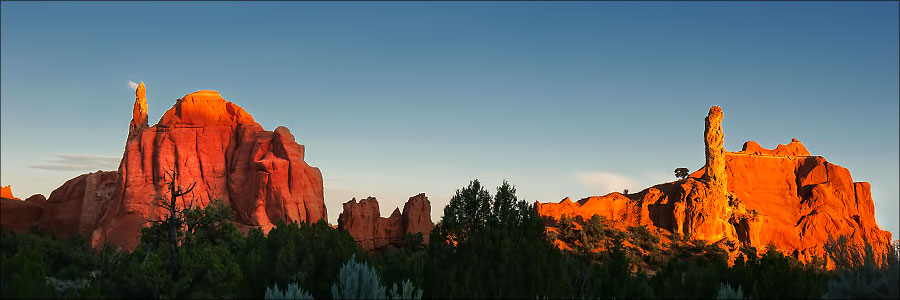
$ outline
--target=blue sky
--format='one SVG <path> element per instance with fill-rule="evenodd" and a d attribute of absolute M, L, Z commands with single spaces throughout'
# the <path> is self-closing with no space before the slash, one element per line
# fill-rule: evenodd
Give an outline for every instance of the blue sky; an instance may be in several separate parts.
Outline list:
<path fill-rule="evenodd" d="M 416 193 L 425 192 L 433 204 L 433 218 L 437 221 L 454 190 L 476 177 L 492 187 L 506 179 L 517 186 L 520 198 L 545 202 L 603 194 L 625 188 L 635 191 L 672 179 L 676 167 L 695 169 L 703 165 L 703 119 L 710 105 L 723 106 L 726 150 L 738 151 L 746 139 L 770 148 L 796 137 L 813 153 L 851 170 L 855 181 L 871 181 L 878 223 L 898 235 L 900 129 L 898 83 L 898 2 L 819 2 L 815 3 L 521 2 L 322 3 L 304 2 L 196 2 L 35 3 L 3 2 L 0 14 L 0 109 L 0 185 L 12 184 L 17 197 L 49 193 L 71 177 L 99 168 L 114 170 L 124 148 L 134 97 L 128 81 L 145 81 L 148 91 L 150 121 L 154 124 L 175 99 L 198 89 L 214 89 L 249 112 L 266 130 L 286 125 L 306 148 L 306 162 L 323 170 L 330 221 L 334 222 L 344 201 L 371 195 L 379 198 L 384 216 Z"/>

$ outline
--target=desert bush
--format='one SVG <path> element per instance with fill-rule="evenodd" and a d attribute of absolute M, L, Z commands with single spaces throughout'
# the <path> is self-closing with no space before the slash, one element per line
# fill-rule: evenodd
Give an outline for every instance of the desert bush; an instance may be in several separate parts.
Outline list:
<path fill-rule="evenodd" d="M 286 289 L 283 290 L 279 289 L 277 283 L 272 287 L 266 289 L 265 299 L 314 299 L 311 294 L 304 290 L 296 283 L 292 283 L 288 285 Z"/>
<path fill-rule="evenodd" d="M 863 299 L 895 299 L 900 298 L 900 261 L 898 261 L 898 251 L 900 251 L 900 242 L 896 241 L 883 252 L 881 264 L 877 264 L 877 256 L 871 244 L 865 243 L 862 254 L 849 244 L 847 237 L 841 236 L 836 240 L 830 237 L 825 249 L 836 265 L 836 275 L 827 283 L 827 292 L 823 297 L 827 299 L 846 299 L 850 298 Z"/>
<path fill-rule="evenodd" d="M 339 275 L 339 283 L 332 284 L 332 299 L 386 299 L 385 287 L 381 284 L 380 278 L 375 269 L 370 266 L 365 262 L 357 262 L 355 253 L 343 266 L 340 270 Z"/>
<path fill-rule="evenodd" d="M 740 286 L 737 286 L 737 289 L 735 289 L 730 285 L 725 283 L 721 283 L 717 294 L 716 299 L 744 299 L 742 291 Z"/>
<path fill-rule="evenodd" d="M 407 279 L 408 280 L 403 281 L 401 285 L 394 284 L 390 291 L 389 290 L 390 299 L 394 299 L 398 300 L 403 299 L 421 299 L 422 297 L 423 291 L 416 288 L 411 281 Z"/>

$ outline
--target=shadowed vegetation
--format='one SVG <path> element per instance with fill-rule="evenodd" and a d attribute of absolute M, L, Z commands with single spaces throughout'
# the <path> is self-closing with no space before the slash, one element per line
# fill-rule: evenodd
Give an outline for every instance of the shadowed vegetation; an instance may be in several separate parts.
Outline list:
<path fill-rule="evenodd" d="M 771 248 L 758 258 L 756 249 L 745 249 L 729 268 L 727 253 L 717 245 L 698 241 L 681 241 L 678 236 L 641 227 L 621 228 L 598 215 L 586 220 L 566 218 L 554 221 L 542 220 L 532 205 L 516 196 L 516 188 L 505 182 L 491 194 L 477 179 L 457 191 L 425 245 L 421 235 L 406 235 L 403 246 L 366 254 L 346 231 L 339 231 L 322 220 L 312 224 L 280 223 L 266 235 L 257 227 L 242 235 L 231 221 L 232 212 L 226 203 L 215 201 L 203 208 L 186 207 L 178 215 L 185 226 L 175 227 L 177 242 L 173 251 L 168 223 L 159 221 L 144 229 L 140 245 L 130 253 L 107 248 L 92 251 L 82 239 L 61 240 L 38 232 L 27 234 L 3 231 L 0 237 L 0 297 L 5 298 L 305 298 L 326 299 L 364 295 L 379 298 L 404 299 L 429 298 L 748 298 L 868 298 L 897 299 L 900 270 L 896 241 L 891 252 L 879 253 L 870 247 L 859 249 L 849 246 L 846 238 L 838 237 L 827 244 L 829 258 L 837 263 L 834 271 L 825 270 L 824 258 L 805 264 Z M 555 243 L 562 243 L 571 249 L 561 251 Z M 556 231 L 546 231 L 549 224 Z"/>

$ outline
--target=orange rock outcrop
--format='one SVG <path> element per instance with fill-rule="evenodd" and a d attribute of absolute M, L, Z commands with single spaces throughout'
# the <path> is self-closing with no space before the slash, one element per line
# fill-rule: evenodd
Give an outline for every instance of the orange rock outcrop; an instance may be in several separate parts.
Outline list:
<path fill-rule="evenodd" d="M 822 156 L 810 156 L 808 150 L 796 139 L 769 151 L 753 141 L 744 144 L 742 151 L 717 153 L 716 147 L 721 145 L 721 134 L 715 134 L 716 116 L 721 116 L 721 110 L 712 107 L 705 132 L 707 165 L 685 179 L 656 185 L 638 193 L 626 195 L 614 193 L 573 202 L 567 198 L 558 203 L 535 203 L 539 213 L 545 217 L 557 219 L 564 215 L 588 219 L 596 213 L 624 226 L 642 226 L 678 234 L 690 239 L 700 239 L 712 242 L 731 241 L 735 244 L 755 247 L 761 252 L 770 243 L 783 252 L 805 261 L 815 256 L 824 257 L 824 246 L 830 235 L 836 237 L 842 235 L 849 237 L 852 244 L 860 246 L 867 241 L 877 249 L 886 249 L 891 241 L 891 234 L 879 228 L 874 217 L 874 207 L 869 184 L 865 182 L 853 182 L 849 170 L 828 162 Z M 725 195 L 719 191 L 719 182 L 727 189 Z M 718 159 L 722 162 L 722 170 L 716 171 Z"/>
<path fill-rule="evenodd" d="M 197 183 L 192 193 L 186 196 L 201 208 L 216 198 L 232 205 L 239 228 L 260 227 L 267 231 L 280 219 L 290 222 L 314 222 L 327 216 L 324 198 L 321 172 L 304 161 L 304 149 L 286 127 L 279 127 L 272 131 L 266 131 L 242 108 L 223 99 L 217 91 L 203 90 L 186 95 L 164 114 L 156 125 L 147 126 L 146 90 L 142 82 L 137 88 L 133 114 L 122 160 L 117 171 L 85 174 L 70 180 L 52 192 L 48 200 L 30 205 L 27 209 L 41 209 L 39 221 L 23 220 L 50 232 L 65 236 L 77 234 L 87 238 L 95 248 L 107 244 L 132 250 L 138 243 L 141 228 L 163 214 L 152 202 L 167 196 L 165 172 L 177 171 L 183 186 Z M 11 214 L 7 209 L 22 210 L 23 205 L 6 205 L 5 201 L 2 208 L 4 216 Z"/>
<path fill-rule="evenodd" d="M 0 187 L 0 198 L 12 199 L 19 200 L 19 199 L 13 196 L 10 185 L 6 185 L 8 186 L 4 186 Z"/>
<path fill-rule="evenodd" d="M 367 250 L 373 250 L 383 248 L 389 245 L 396 247 L 402 246 L 403 235 L 421 233 L 423 237 L 423 242 L 427 243 L 431 231 L 434 226 L 430 216 L 431 210 L 430 202 L 424 194 L 419 194 L 410 198 L 404 206 L 402 214 L 399 208 L 396 208 L 388 218 L 381 217 L 379 205 L 376 198 L 369 197 L 358 202 L 355 198 L 343 204 L 343 210 L 338 219 L 338 229 L 347 230 L 360 246 Z"/>

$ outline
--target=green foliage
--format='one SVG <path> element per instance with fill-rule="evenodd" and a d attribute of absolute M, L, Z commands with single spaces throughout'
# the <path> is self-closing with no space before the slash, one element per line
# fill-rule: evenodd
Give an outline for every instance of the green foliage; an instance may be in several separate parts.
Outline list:
<path fill-rule="evenodd" d="M 267 288 L 265 295 L 265 299 L 310 299 L 308 300 L 314 299 L 311 294 L 304 290 L 296 283 L 289 284 L 285 290 L 279 289 L 277 284 L 272 288 Z"/>
<path fill-rule="evenodd" d="M 611 239 L 610 247 L 608 248 L 607 255 L 603 256 L 598 264 L 593 264 L 587 280 L 587 287 L 584 294 L 580 297 L 593 298 L 652 298 L 654 293 L 645 274 L 641 272 L 635 273 L 632 272 L 634 266 L 629 260 L 627 251 L 623 248 L 621 236 L 616 236 Z"/>
<path fill-rule="evenodd" d="M 241 271 L 232 254 L 225 245 L 208 245 L 204 246 L 195 246 L 183 247 L 179 256 L 181 268 L 174 286 L 179 298 L 220 298 L 233 295 L 239 282 L 243 280 Z"/>
<path fill-rule="evenodd" d="M 55 297 L 54 291 L 46 282 L 47 266 L 42 255 L 28 251 L 30 248 L 24 248 L 25 251 L 17 252 L 10 256 L 4 253 L 2 262 L 0 264 L 3 270 L 2 285 L 2 298 L 48 298 Z"/>
<path fill-rule="evenodd" d="M 709 261 L 702 255 L 695 255 L 690 253 L 691 249 L 687 249 L 680 253 L 670 258 L 666 263 L 655 275 L 650 281 L 655 290 L 655 294 L 665 298 L 715 298 L 718 291 L 718 285 L 714 284 L 722 281 L 723 274 L 728 265 L 720 261 Z"/>
<path fill-rule="evenodd" d="M 534 207 L 516 197 L 514 187 L 506 182 L 501 185 L 493 197 L 484 189 L 478 180 L 473 180 L 468 187 L 458 190 L 445 209 L 443 218 L 431 233 L 428 249 L 428 262 L 426 276 L 425 297 L 474 298 L 531 298 L 538 294 L 553 297 L 562 296 L 563 276 L 560 252 L 546 239 L 543 223 Z"/>
<path fill-rule="evenodd" d="M 489 221 L 496 218 L 491 216 L 492 211 L 491 206 L 492 198 L 489 192 L 488 193 L 477 179 L 470 182 L 468 187 L 456 191 L 456 195 L 452 197 L 450 202 L 444 209 L 444 214 L 439 225 L 436 227 L 439 234 L 431 236 L 438 237 L 446 237 L 455 241 L 465 241 L 468 235 L 481 230 L 486 227 Z"/>
<path fill-rule="evenodd" d="M 320 220 L 312 225 L 293 223 L 289 224 L 279 221 L 277 227 L 271 230 L 265 239 L 264 248 L 247 243 L 242 268 L 261 277 L 256 281 L 257 285 L 248 287 L 246 297 L 262 294 L 267 284 L 274 282 L 284 286 L 292 282 L 297 282 L 308 289 L 313 296 L 320 299 L 330 298 L 331 284 L 337 282 L 339 269 L 353 255 L 360 256 L 366 254 L 356 243 L 347 231 L 341 231 L 329 226 L 325 220 Z"/>
<path fill-rule="evenodd" d="M 408 233 L 404 235 L 401 241 L 403 248 L 409 251 L 416 251 L 424 249 L 424 241 L 423 236 L 421 232 L 418 232 L 414 234 Z"/>
<path fill-rule="evenodd" d="M 3 230 L 0 239 L 0 269 L 3 275 L 0 279 L 0 297 L 5 298 L 52 298 L 59 297 L 72 298 L 85 297 L 94 292 L 92 271 L 96 270 L 97 262 L 82 239 L 76 238 L 66 241 L 61 241 L 44 234 L 24 234 Z"/>
<path fill-rule="evenodd" d="M 754 250 L 748 249 L 735 261 L 735 265 L 731 267 L 726 275 L 728 281 L 736 285 L 742 286 L 744 295 L 754 299 L 816 298 L 821 298 L 825 291 L 825 286 L 827 279 L 827 275 L 823 265 L 815 262 L 805 264 L 792 257 L 784 255 L 773 247 L 769 247 L 767 251 L 762 257 L 757 259 Z"/>
<path fill-rule="evenodd" d="M 378 270 L 385 285 L 386 286 L 399 284 L 403 286 L 406 280 L 411 280 L 411 284 L 418 286 L 423 286 L 426 275 L 425 267 L 429 260 L 428 253 L 423 250 L 410 250 L 406 248 L 389 249 L 380 253 L 372 258 L 373 265 Z"/>
<path fill-rule="evenodd" d="M 172 284 L 172 280 L 166 269 L 164 256 L 166 253 L 164 249 L 157 248 L 153 250 L 147 249 L 146 245 L 139 245 L 132 253 L 119 252 L 107 247 L 100 252 L 101 269 L 100 284 L 104 295 L 110 298 L 146 298 L 159 299 Z"/>
<path fill-rule="evenodd" d="M 340 282 L 332 285 L 332 299 L 384 299 L 386 296 L 386 292 L 375 269 L 371 267 L 365 262 L 357 262 L 354 254 L 347 263 L 341 268 L 339 277 Z"/>

